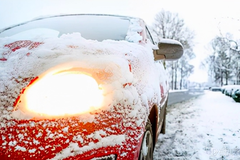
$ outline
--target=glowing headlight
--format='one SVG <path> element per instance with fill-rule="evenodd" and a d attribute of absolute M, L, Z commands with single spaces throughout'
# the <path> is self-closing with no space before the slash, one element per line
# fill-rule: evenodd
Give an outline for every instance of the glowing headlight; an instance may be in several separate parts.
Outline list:
<path fill-rule="evenodd" d="M 94 78 L 84 74 L 69 72 L 63 72 L 59 73 L 45 76 L 28 87 L 24 94 L 23 100 L 24 104 L 24 110 L 35 113 L 53 117 L 56 116 L 75 115 L 77 114 L 91 111 L 92 109 L 96 109 L 100 107 L 103 100 L 102 92 Z"/>

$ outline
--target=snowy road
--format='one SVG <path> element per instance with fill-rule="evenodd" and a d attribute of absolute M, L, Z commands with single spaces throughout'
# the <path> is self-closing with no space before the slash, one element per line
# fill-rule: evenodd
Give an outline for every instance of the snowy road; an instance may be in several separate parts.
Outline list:
<path fill-rule="evenodd" d="M 180 91 L 176 92 L 177 91 L 173 92 L 170 92 L 169 94 L 168 105 L 171 105 L 181 102 L 188 100 L 194 97 L 196 97 L 203 94 L 203 92 L 200 92 L 192 93 L 188 91 Z"/>
<path fill-rule="evenodd" d="M 168 107 L 166 135 L 160 135 L 154 153 L 154 160 L 174 160 L 179 159 L 193 160 L 197 159 L 202 160 L 240 160 L 240 103 L 236 103 L 233 99 L 224 95 L 220 92 L 205 91 L 207 92 L 203 95 L 185 102 L 176 104 Z"/>

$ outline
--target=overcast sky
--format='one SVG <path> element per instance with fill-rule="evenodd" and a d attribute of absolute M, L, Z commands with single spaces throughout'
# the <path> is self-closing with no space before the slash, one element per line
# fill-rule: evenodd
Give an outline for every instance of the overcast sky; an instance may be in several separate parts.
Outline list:
<path fill-rule="evenodd" d="M 11 25 L 30 20 L 37 17 L 51 15 L 70 13 L 94 13 L 115 14 L 142 17 L 148 25 L 151 25 L 154 20 L 154 16 L 163 9 L 176 13 L 183 19 L 188 27 L 196 33 L 196 38 L 195 40 L 196 44 L 194 51 L 197 57 L 192 63 L 198 64 L 209 52 L 206 48 L 206 46 L 212 38 L 219 33 L 219 28 L 223 33 L 228 32 L 233 33 L 240 39 L 240 21 L 239 23 L 240 16 L 239 12 L 240 4 L 240 0 L 211 0 L 207 1 L 201 0 L 132 0 L 0 0 L 0 29 Z M 202 78 L 207 79 L 202 75 L 196 74 L 191 78 L 201 81 Z M 202 74 L 198 69 L 198 73 Z"/>

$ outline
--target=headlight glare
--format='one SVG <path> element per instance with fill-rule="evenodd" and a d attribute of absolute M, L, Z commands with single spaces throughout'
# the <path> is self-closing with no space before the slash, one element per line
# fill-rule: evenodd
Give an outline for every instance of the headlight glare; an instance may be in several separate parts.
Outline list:
<path fill-rule="evenodd" d="M 23 111 L 29 112 L 52 117 L 75 115 L 82 113 L 88 112 L 92 110 L 97 109 L 101 106 L 103 99 L 102 91 L 99 87 L 95 79 L 90 76 L 83 74 L 71 72 L 63 72 L 44 76 L 35 82 L 27 88 L 24 94 L 22 103 L 20 107 Z"/>

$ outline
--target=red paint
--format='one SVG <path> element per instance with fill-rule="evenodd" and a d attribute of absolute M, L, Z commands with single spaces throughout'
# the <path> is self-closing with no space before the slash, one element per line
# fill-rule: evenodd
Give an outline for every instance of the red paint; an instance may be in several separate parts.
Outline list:
<path fill-rule="evenodd" d="M 25 92 L 26 88 L 22 89 L 22 90 L 20 94 L 23 94 Z"/>
<path fill-rule="evenodd" d="M 124 89 L 127 85 L 131 86 L 133 84 L 131 83 L 126 83 L 123 85 Z"/>
<path fill-rule="evenodd" d="M 42 42 L 35 42 L 28 40 L 22 40 L 20 41 L 16 41 L 12 43 L 4 45 L 4 47 L 8 48 L 10 50 L 4 53 L 3 54 L 3 55 L 8 56 L 13 52 L 14 52 L 22 48 L 29 48 L 27 49 L 31 50 L 38 47 L 42 44 L 44 43 Z M 5 58 L 1 58 L 0 61 L 7 61 L 7 59 Z M 31 53 L 29 52 L 25 54 L 27 55 L 25 56 L 29 56 Z"/>
<path fill-rule="evenodd" d="M 28 160 L 47 159 L 54 158 L 56 154 L 68 147 L 70 143 L 78 143 L 79 147 L 87 146 L 90 143 L 97 143 L 99 139 L 91 138 L 87 138 L 87 136 L 99 130 L 103 130 L 107 135 L 102 135 L 101 134 L 102 138 L 107 137 L 111 135 L 125 135 L 126 139 L 121 145 L 110 146 L 106 147 L 102 147 L 97 149 L 93 149 L 73 157 L 69 157 L 65 158 L 67 160 L 74 159 L 78 160 L 87 159 L 95 157 L 104 156 L 111 154 L 117 154 L 119 160 L 132 159 L 137 159 L 140 147 L 141 147 L 141 139 L 136 138 L 142 134 L 142 129 L 144 126 L 134 128 L 133 126 L 136 126 L 135 119 L 128 118 L 127 121 L 131 123 L 130 127 L 125 127 L 121 125 L 123 121 L 122 113 L 121 113 L 116 110 L 112 112 L 106 112 L 96 113 L 95 122 L 91 123 L 90 122 L 86 123 L 80 121 L 78 117 L 69 118 L 53 120 L 5 120 L 5 123 L 11 123 L 11 126 L 1 127 L 0 130 L 1 134 L 0 139 L 1 146 L 0 147 L 0 159 L 24 159 Z M 16 141 L 19 146 L 26 148 L 27 151 L 17 151 L 15 147 L 10 145 L 10 141 Z M 79 135 L 83 138 L 83 142 L 78 141 L 74 140 L 74 136 Z M 32 149 L 38 149 L 33 153 L 27 152 Z M 55 135 L 53 137 L 49 137 L 49 132 Z M 64 132 L 64 127 L 68 127 L 68 131 Z M 4 145 L 3 144 L 6 140 L 8 143 Z M 122 153 L 126 153 L 126 156 L 123 156 Z M 40 132 L 42 136 L 37 136 Z M 22 140 L 20 135 L 24 135 Z M 39 143 L 34 143 L 34 141 L 38 141 Z M 6 137 L 3 141 L 2 137 Z M 43 150 L 39 149 L 43 146 Z M 128 106 L 122 106 L 124 108 Z M 34 123 L 34 126 L 30 125 Z M 61 134 L 61 137 L 57 136 Z"/>
<path fill-rule="evenodd" d="M 38 76 L 36 77 L 30 81 L 30 82 L 27 87 L 29 86 L 39 78 Z"/>
<path fill-rule="evenodd" d="M 15 101 L 13 105 L 13 107 L 17 107 L 16 106 L 18 103 L 21 97 L 21 96 L 24 92 L 28 86 L 30 86 L 32 83 L 38 79 L 38 77 L 35 77 L 35 78 L 31 80 L 29 84 L 27 86 L 27 87 L 26 87 L 22 89 L 19 95 Z M 26 78 L 22 80 L 24 81 L 22 82 L 29 81 L 27 80 L 31 78 Z M 21 83 L 16 79 L 14 80 L 18 83 Z"/>
<path fill-rule="evenodd" d="M 9 48 L 12 52 L 14 52 L 19 49 L 23 48 L 27 48 L 27 46 L 29 50 L 34 49 L 32 48 L 36 48 L 40 45 L 44 43 L 42 42 L 33 42 L 29 40 L 23 40 L 19 41 L 16 41 L 12 43 L 8 44 L 3 47 L 5 47 Z"/>
<path fill-rule="evenodd" d="M 131 73 L 132 69 L 131 64 L 129 62 L 129 70 Z"/>
<path fill-rule="evenodd" d="M 15 101 L 13 105 L 15 107 L 18 103 L 20 99 L 20 94 Z"/>
<path fill-rule="evenodd" d="M 7 61 L 7 59 L 5 58 L 0 58 L 0 61 Z"/>

